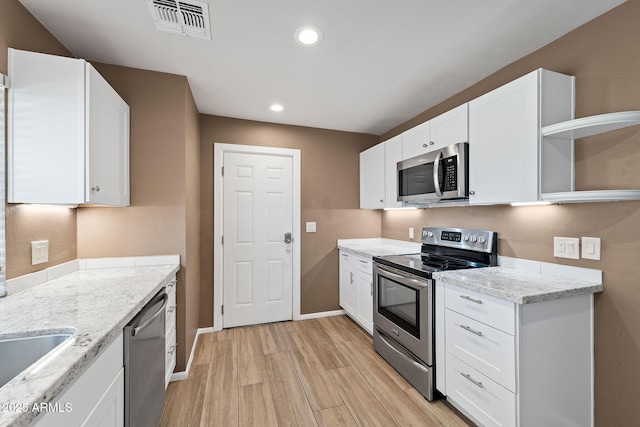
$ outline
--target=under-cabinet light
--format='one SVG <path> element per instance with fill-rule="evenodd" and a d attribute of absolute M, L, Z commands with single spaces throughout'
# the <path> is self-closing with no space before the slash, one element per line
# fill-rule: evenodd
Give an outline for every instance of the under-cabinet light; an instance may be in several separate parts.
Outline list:
<path fill-rule="evenodd" d="M 537 201 L 533 202 L 515 202 L 511 203 L 511 206 L 539 206 L 550 205 L 553 203 L 546 201 Z"/>

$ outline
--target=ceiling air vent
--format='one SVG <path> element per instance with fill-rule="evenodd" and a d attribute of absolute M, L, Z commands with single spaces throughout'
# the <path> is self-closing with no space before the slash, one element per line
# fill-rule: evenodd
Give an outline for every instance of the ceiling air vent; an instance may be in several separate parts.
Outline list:
<path fill-rule="evenodd" d="M 191 0 L 187 1 L 165 0 L 147 0 L 156 26 L 158 30 L 186 36 L 204 39 L 211 40 L 208 9 L 208 4 L 201 2 Z"/>

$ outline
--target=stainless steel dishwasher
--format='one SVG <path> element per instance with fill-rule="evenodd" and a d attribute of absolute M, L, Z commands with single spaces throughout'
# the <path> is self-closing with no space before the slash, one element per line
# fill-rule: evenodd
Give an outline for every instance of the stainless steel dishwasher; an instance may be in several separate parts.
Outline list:
<path fill-rule="evenodd" d="M 164 384 L 165 372 L 165 307 L 167 300 L 166 291 L 163 287 L 124 329 L 125 405 L 125 427 L 157 427 L 161 418 L 165 402 L 165 389 Z"/>

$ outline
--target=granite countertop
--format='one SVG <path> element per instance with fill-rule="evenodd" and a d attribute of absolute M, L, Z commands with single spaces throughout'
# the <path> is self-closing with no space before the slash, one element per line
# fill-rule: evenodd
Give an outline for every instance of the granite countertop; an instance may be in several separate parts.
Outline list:
<path fill-rule="evenodd" d="M 179 265 L 153 266 L 80 270 L 7 297 L 0 300 L 0 339 L 24 334 L 39 335 L 37 331 L 62 332 L 75 329 L 75 340 L 35 374 L 28 368 L 0 389 L 0 425 L 6 427 L 27 426 L 39 414 L 30 410 L 36 403 L 52 402 L 114 338 L 120 334 L 123 328 L 156 293 L 170 282 L 179 269 Z M 25 412 L 19 409 L 11 409 L 12 403 L 29 409 Z"/>
<path fill-rule="evenodd" d="M 338 249 L 348 251 L 364 257 L 370 257 L 390 255 L 397 255 L 419 253 L 421 248 L 420 243 L 381 238 L 370 238 L 368 239 L 344 239 L 338 240 Z"/>
<path fill-rule="evenodd" d="M 525 304 L 545 301 L 586 294 L 601 292 L 603 288 L 603 284 L 545 274 L 529 272 L 506 267 L 486 267 L 480 268 L 433 273 L 433 278 L 438 281 L 472 290 L 519 304 Z"/>

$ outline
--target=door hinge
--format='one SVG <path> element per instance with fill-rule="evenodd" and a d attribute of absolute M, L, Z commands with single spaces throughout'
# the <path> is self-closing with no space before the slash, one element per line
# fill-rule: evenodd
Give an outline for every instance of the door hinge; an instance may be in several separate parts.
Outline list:
<path fill-rule="evenodd" d="M 224 166 L 222 166 L 221 169 L 221 176 L 224 176 Z"/>
<path fill-rule="evenodd" d="M 224 245 L 224 236 L 221 236 L 221 245 Z"/>
<path fill-rule="evenodd" d="M 221 308 L 221 314 L 224 315 L 224 305 L 222 305 Z"/>

